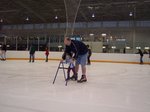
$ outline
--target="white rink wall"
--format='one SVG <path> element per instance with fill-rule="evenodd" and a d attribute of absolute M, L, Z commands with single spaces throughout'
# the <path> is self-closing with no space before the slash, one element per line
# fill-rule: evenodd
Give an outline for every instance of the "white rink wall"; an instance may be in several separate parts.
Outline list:
<path fill-rule="evenodd" d="M 93 55 L 91 59 L 94 60 L 102 60 L 115 61 L 130 62 L 139 62 L 140 56 L 139 54 L 121 54 L 117 53 L 119 54 L 113 53 L 93 53 Z M 145 63 L 146 62 L 150 62 L 150 60 L 149 55 L 147 55 L 145 54 L 143 59 Z"/>
<path fill-rule="evenodd" d="M 91 60 L 96 61 L 106 61 L 110 62 L 108 61 L 112 62 L 110 61 L 126 62 L 139 62 L 139 58 L 140 58 L 139 54 L 122 54 L 106 53 L 93 53 L 91 59 Z M 22 59 L 20 58 L 24 59 L 29 57 L 29 51 L 7 51 L 7 58 L 11 59 L 12 57 L 12 59 L 15 58 Z M 63 52 L 50 52 L 49 59 L 61 59 Z M 45 52 L 43 51 L 37 51 L 35 54 L 35 58 L 42 59 L 46 58 L 45 57 Z M 144 62 L 149 63 L 150 63 L 150 59 L 148 55 L 144 55 Z"/>
<path fill-rule="evenodd" d="M 29 58 L 29 51 L 7 51 L 7 58 Z M 62 56 L 63 52 L 50 52 L 49 58 L 60 59 Z M 36 51 L 35 54 L 35 58 L 45 58 L 45 51 Z"/>

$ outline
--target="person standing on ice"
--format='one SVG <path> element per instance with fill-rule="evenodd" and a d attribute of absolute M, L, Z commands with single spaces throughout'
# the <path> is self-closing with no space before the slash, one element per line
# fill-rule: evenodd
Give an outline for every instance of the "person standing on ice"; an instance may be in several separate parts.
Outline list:
<path fill-rule="evenodd" d="M 150 59 L 150 48 L 148 51 L 149 57 Z"/>
<path fill-rule="evenodd" d="M 90 58 L 92 54 L 92 52 L 90 48 L 89 49 L 89 45 L 87 45 L 88 51 L 87 61 L 87 65 L 91 65 L 91 61 Z"/>
<path fill-rule="evenodd" d="M 137 54 L 140 54 L 140 64 L 143 64 L 143 57 L 144 55 L 141 49 L 139 49 Z"/>
<path fill-rule="evenodd" d="M 3 43 L 1 50 L 1 55 L 2 59 L 0 60 L 5 61 L 6 60 L 6 56 L 7 46 L 4 44 Z"/>
<path fill-rule="evenodd" d="M 34 45 L 31 45 L 29 53 L 30 55 L 29 63 L 30 61 L 31 63 L 31 59 L 33 63 L 35 59 L 35 52 L 36 50 Z"/>
<path fill-rule="evenodd" d="M 73 58 L 72 57 L 73 53 L 67 53 L 69 54 L 64 53 L 62 57 L 63 60 L 65 60 L 65 63 L 70 65 L 68 66 L 67 71 L 67 77 L 66 81 L 68 81 L 72 78 L 70 78 L 70 72 L 72 71 L 74 76 L 75 75 L 76 75 L 75 67 Z"/>
<path fill-rule="evenodd" d="M 65 52 L 63 53 L 72 53 L 70 52 L 74 53 L 73 59 L 75 60 L 75 66 L 76 74 L 74 74 L 71 78 L 71 80 L 74 80 L 78 82 L 79 83 L 86 82 L 87 80 L 86 73 L 86 69 L 87 55 L 88 51 L 87 47 L 84 43 L 80 41 L 72 40 L 68 37 L 65 37 L 64 42 L 64 43 L 66 46 Z M 81 79 L 77 81 L 78 77 L 79 65 L 81 65 L 82 71 L 82 75 Z"/>
<path fill-rule="evenodd" d="M 45 52 L 46 58 L 45 62 L 48 62 L 49 50 L 47 46 L 45 49 Z"/>
<path fill-rule="evenodd" d="M 0 59 L 2 60 L 2 51 L 0 46 L 0 56 L 1 58 Z"/>

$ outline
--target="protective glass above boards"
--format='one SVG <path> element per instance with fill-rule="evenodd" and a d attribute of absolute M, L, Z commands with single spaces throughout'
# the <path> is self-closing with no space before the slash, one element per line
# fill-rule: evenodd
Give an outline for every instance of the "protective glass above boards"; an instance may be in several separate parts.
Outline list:
<path fill-rule="evenodd" d="M 74 36 L 70 36 L 71 40 L 73 40 L 82 41 L 82 37 L 79 35 L 72 35 Z"/>

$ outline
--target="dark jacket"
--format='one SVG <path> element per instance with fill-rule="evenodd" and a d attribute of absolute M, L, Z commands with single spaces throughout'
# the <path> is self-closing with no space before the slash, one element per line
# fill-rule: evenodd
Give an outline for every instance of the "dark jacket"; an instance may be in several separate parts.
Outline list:
<path fill-rule="evenodd" d="M 77 59 L 79 55 L 83 55 L 87 53 L 88 52 L 88 48 L 87 47 L 83 42 L 75 40 L 71 40 L 71 45 L 70 46 L 66 46 L 65 53 L 63 54 L 70 53 L 74 53 L 74 54 L 73 58 Z"/>
<path fill-rule="evenodd" d="M 140 50 L 139 49 L 138 55 L 139 53 L 142 58 L 144 55 L 142 51 Z"/>
<path fill-rule="evenodd" d="M 92 53 L 91 49 L 88 49 L 88 56 L 91 56 L 92 54 Z"/>
<path fill-rule="evenodd" d="M 31 46 L 30 49 L 30 54 L 34 54 L 36 50 L 34 46 Z"/>
<path fill-rule="evenodd" d="M 7 51 L 7 49 L 6 45 L 2 45 L 2 49 L 3 51 Z"/>

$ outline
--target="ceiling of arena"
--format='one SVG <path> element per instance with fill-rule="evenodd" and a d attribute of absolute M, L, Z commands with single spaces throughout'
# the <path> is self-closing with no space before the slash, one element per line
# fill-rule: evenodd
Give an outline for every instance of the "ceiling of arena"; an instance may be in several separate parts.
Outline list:
<path fill-rule="evenodd" d="M 1 24 L 17 24 L 38 23 L 47 23 L 66 22 L 66 13 L 65 9 L 64 0 L 0 0 L 0 20 Z M 80 22 L 101 21 L 111 21 L 132 20 L 150 20 L 150 0 L 81 0 L 81 4 L 78 12 L 76 21 Z"/>

